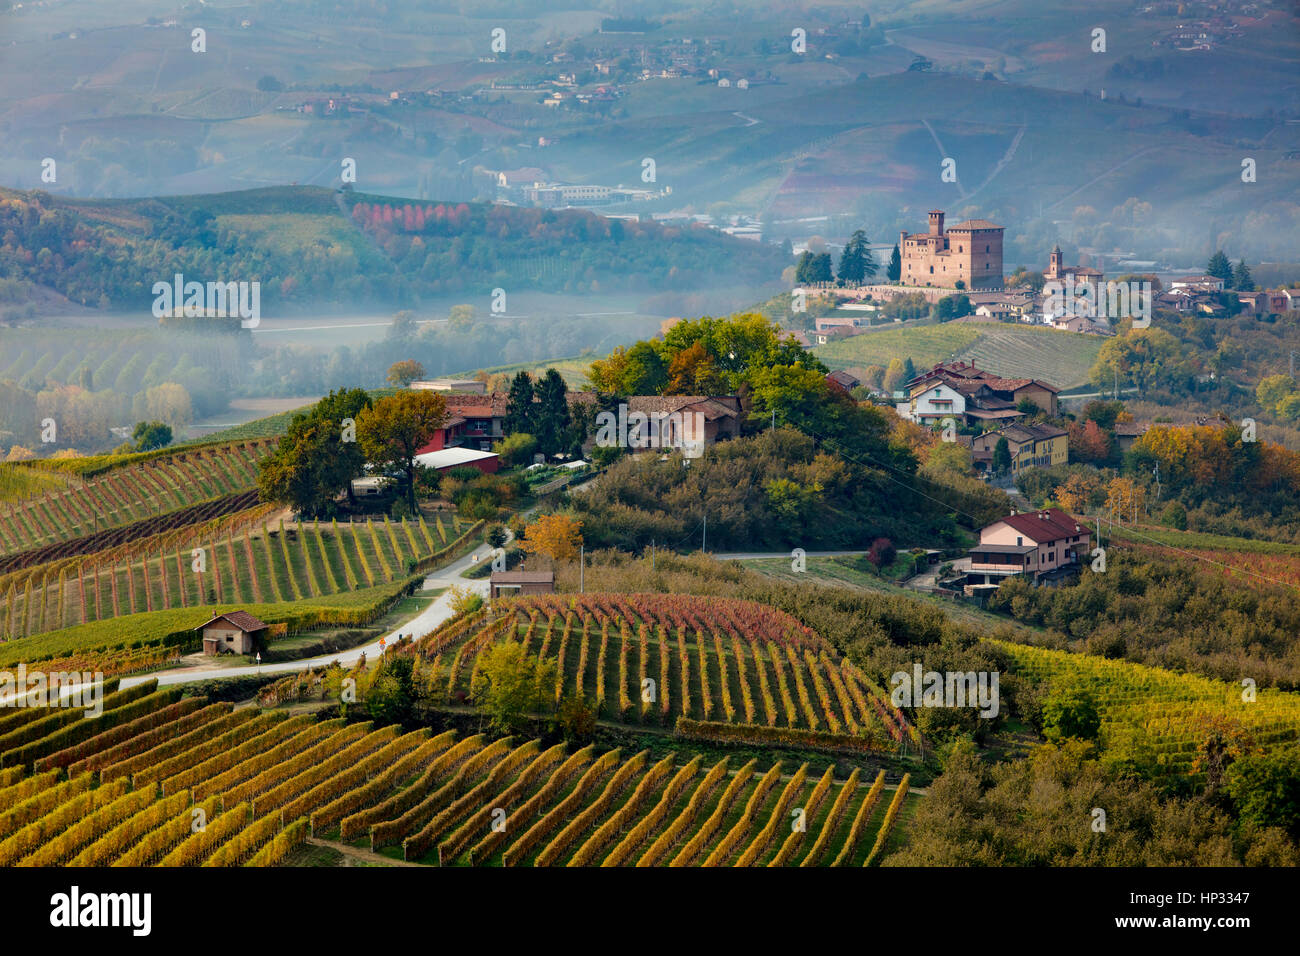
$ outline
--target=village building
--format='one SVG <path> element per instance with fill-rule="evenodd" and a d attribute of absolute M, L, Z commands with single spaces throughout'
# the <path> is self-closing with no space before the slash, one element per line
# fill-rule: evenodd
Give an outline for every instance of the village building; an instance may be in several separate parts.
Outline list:
<path fill-rule="evenodd" d="M 270 626 L 244 610 L 236 610 L 215 616 L 196 629 L 200 632 L 204 654 L 209 656 L 223 653 L 248 654 L 254 649 L 257 636 Z"/>
<path fill-rule="evenodd" d="M 436 379 L 434 380 L 422 380 L 412 381 L 409 387 L 414 390 L 430 390 L 442 392 L 449 392 L 468 393 L 480 395 L 486 395 L 486 382 L 475 380 Z"/>
<path fill-rule="evenodd" d="M 835 384 L 847 391 L 851 390 L 858 387 L 862 384 L 861 380 L 846 370 L 837 370 L 830 373 L 826 376 L 827 381 Z"/>
<path fill-rule="evenodd" d="M 740 402 L 736 396 L 632 396 L 627 399 L 628 414 L 639 413 L 646 416 L 647 420 L 639 425 L 636 436 L 639 446 L 631 450 L 646 450 L 683 447 L 686 442 L 702 442 L 704 447 L 740 436 Z M 702 432 L 698 431 L 696 423 L 702 424 Z"/>
<path fill-rule="evenodd" d="M 996 585 L 1009 576 L 1021 575 L 1037 583 L 1051 583 L 1077 573 L 1091 550 L 1090 531 L 1061 509 L 1053 508 L 1042 511 L 1012 514 L 981 529 L 979 544 L 969 549 L 970 567 L 967 576 L 967 585 Z"/>
<path fill-rule="evenodd" d="M 1000 288 L 1003 284 L 1003 227 L 982 219 L 967 220 L 944 230 L 944 211 L 932 210 L 929 214 L 929 231 L 921 234 L 900 233 L 899 245 L 902 261 L 900 280 L 903 285 L 955 288 L 960 281 L 965 289 Z"/>
<path fill-rule="evenodd" d="M 493 572 L 490 577 L 490 599 L 494 601 L 501 597 L 517 597 L 523 595 L 546 594 L 554 593 L 554 571 L 506 571 L 504 572 Z"/>
<path fill-rule="evenodd" d="M 1011 470 L 1013 475 L 1028 467 L 1047 467 L 1066 464 L 1068 460 L 1068 433 L 1063 429 L 1052 425 L 1015 423 L 977 436 L 972 441 L 972 457 L 977 463 L 986 462 L 991 466 L 993 454 L 999 440 L 1005 437 L 1011 457 Z"/>
<path fill-rule="evenodd" d="M 1087 282 L 1100 287 L 1104 282 L 1104 273 L 1100 270 L 1079 266 L 1065 266 L 1063 262 L 1063 253 L 1057 244 L 1050 253 L 1048 267 L 1043 273 L 1045 281 L 1070 282 L 1076 284 L 1080 282 Z"/>
<path fill-rule="evenodd" d="M 897 404 L 896 409 L 901 416 L 922 424 L 932 424 L 950 416 L 965 424 L 993 424 L 1013 421 L 1024 416 L 1018 405 L 1027 399 L 1052 418 L 1058 414 L 1057 396 L 1059 389 L 1052 385 L 1033 379 L 1006 379 L 980 369 L 972 363 L 958 361 L 939 364 L 904 384 L 909 398 Z"/>

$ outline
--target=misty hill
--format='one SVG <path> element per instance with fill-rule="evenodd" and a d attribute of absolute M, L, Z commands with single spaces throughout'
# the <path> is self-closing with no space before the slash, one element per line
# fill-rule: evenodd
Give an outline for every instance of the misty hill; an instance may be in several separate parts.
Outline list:
<path fill-rule="evenodd" d="M 425 296 L 448 293 L 488 294 L 495 288 L 582 293 L 614 288 L 629 291 L 690 290 L 718 283 L 771 282 L 788 261 L 778 248 L 737 239 L 704 227 L 681 229 L 646 222 L 611 220 L 585 211 L 528 209 L 479 203 L 416 202 L 298 185 L 210 195 L 118 200 L 92 200 L 0 189 L 0 281 L 0 301 L 43 285 L 82 305 L 117 310 L 148 310 L 153 303 L 152 285 L 180 273 L 191 281 L 261 281 L 261 308 L 285 312 L 363 300 L 372 305 L 414 306 Z"/>

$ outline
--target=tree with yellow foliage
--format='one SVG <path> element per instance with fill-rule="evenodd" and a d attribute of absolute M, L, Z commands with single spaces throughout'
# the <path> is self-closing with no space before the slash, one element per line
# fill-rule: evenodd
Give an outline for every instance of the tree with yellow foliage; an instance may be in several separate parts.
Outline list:
<path fill-rule="evenodd" d="M 1054 495 L 1061 508 L 1073 514 L 1087 513 L 1092 499 L 1102 488 L 1103 482 L 1099 474 L 1093 473 L 1076 472 L 1069 475 L 1065 482 L 1056 488 Z"/>
<path fill-rule="evenodd" d="M 535 522 L 526 527 L 521 546 L 526 552 L 545 555 L 556 561 L 568 561 L 578 557 L 578 550 L 583 541 L 581 533 L 581 521 L 568 515 L 560 514 L 541 515 Z"/>
<path fill-rule="evenodd" d="M 1128 477 L 1117 477 L 1111 481 L 1107 487 L 1107 499 L 1104 508 L 1114 513 L 1117 520 L 1123 523 L 1126 519 L 1131 522 L 1144 511 L 1146 502 L 1146 488 Z"/>

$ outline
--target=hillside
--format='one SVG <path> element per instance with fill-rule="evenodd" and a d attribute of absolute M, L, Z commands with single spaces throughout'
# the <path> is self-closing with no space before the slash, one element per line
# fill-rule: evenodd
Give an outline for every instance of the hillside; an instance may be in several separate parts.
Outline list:
<path fill-rule="evenodd" d="M 88 200 L 0 188 L 0 232 L 12 233 L 13 254 L 0 258 L 0 277 L 49 287 L 78 304 L 146 313 L 153 306 L 153 282 L 179 273 L 194 281 L 259 281 L 262 310 L 286 312 L 322 305 L 334 310 L 346 302 L 364 300 L 371 305 L 409 305 L 439 293 L 475 293 L 485 296 L 503 284 L 514 290 L 593 292 L 613 283 L 626 290 L 692 289 L 720 280 L 770 282 L 787 262 L 777 248 L 743 241 L 703 227 L 686 229 L 616 220 L 577 210 L 552 211 L 473 203 L 416 202 L 375 195 L 354 196 L 314 186 L 260 188 L 221 194 L 125 200 Z"/>
<path fill-rule="evenodd" d="M 885 328 L 833 342 L 814 348 L 815 354 L 832 368 L 861 368 L 875 364 L 887 367 L 892 359 L 906 360 L 909 356 L 918 369 L 954 359 L 972 361 L 980 367 L 1004 376 L 1037 378 L 1063 389 L 1085 384 L 1105 338 L 1023 325 L 946 323 L 897 329 Z"/>

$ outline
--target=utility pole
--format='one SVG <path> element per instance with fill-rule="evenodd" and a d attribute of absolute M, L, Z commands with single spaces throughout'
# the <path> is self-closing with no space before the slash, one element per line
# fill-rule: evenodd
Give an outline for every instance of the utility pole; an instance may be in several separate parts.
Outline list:
<path fill-rule="evenodd" d="M 1289 372 L 1291 377 L 1295 378 L 1295 359 L 1297 352 L 1291 350 L 1289 360 Z"/>
<path fill-rule="evenodd" d="M 655 569 L 655 542 L 652 538 L 651 554 L 652 564 L 652 573 Z"/>
<path fill-rule="evenodd" d="M 704 514 L 703 521 L 702 552 L 706 552 L 707 550 L 706 546 L 707 540 L 707 513 Z"/>
<path fill-rule="evenodd" d="M 585 543 L 580 544 L 580 593 L 585 593 Z"/>

